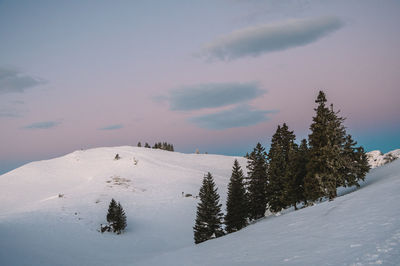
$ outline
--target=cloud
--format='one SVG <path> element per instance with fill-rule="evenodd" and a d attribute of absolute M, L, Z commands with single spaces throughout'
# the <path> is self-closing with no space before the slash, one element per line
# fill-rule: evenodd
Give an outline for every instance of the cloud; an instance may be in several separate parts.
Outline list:
<path fill-rule="evenodd" d="M 47 83 L 45 80 L 39 78 L 35 78 L 24 74 L 16 69 L 7 67 L 0 67 L 0 94 L 11 93 L 22 93 L 26 90 L 34 87 L 40 85 Z"/>
<path fill-rule="evenodd" d="M 117 130 L 123 128 L 123 125 L 119 124 L 114 124 L 116 125 L 112 125 L 101 128 L 98 130 Z"/>
<path fill-rule="evenodd" d="M 18 110 L 9 108 L 2 108 L 4 109 L 0 109 L 0 117 L 4 117 L 13 118 L 21 117 L 21 113 Z"/>
<path fill-rule="evenodd" d="M 247 105 L 242 105 L 237 107 L 227 110 L 211 114 L 208 114 L 195 117 L 189 119 L 189 121 L 193 123 L 202 128 L 211 129 L 225 129 L 238 127 L 242 127 L 254 125 L 269 120 L 269 115 L 278 112 L 275 110 L 258 110 L 251 107 Z"/>
<path fill-rule="evenodd" d="M 171 91 L 168 99 L 170 103 L 170 110 L 181 110 L 185 111 L 192 110 L 197 110 L 205 108 L 212 108 L 245 102 L 256 98 L 267 91 L 260 89 L 258 84 L 254 82 L 249 83 L 209 83 L 183 87 Z"/>
<path fill-rule="evenodd" d="M 39 122 L 28 125 L 22 128 L 27 129 L 47 129 L 55 127 L 59 125 L 60 123 L 61 122 L 51 121 L 47 121 L 43 122 Z"/>
<path fill-rule="evenodd" d="M 312 43 L 329 34 L 343 27 L 344 23 L 337 17 L 318 17 L 320 18 L 307 19 L 291 20 L 275 24 L 268 24 L 242 29 L 221 37 L 204 47 L 203 54 L 210 59 L 231 60 L 246 56 L 251 56 L 255 57 L 265 53 L 284 50 L 299 46 L 303 46 Z"/>

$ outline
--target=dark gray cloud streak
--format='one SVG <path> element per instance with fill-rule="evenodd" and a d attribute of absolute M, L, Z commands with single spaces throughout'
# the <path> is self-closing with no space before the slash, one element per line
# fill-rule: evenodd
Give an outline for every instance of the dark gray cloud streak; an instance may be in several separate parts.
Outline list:
<path fill-rule="evenodd" d="M 212 108 L 225 106 L 233 104 L 242 103 L 256 98 L 264 94 L 266 91 L 259 88 L 258 84 L 254 82 L 247 83 L 212 83 L 189 86 L 184 87 L 171 91 L 168 99 L 170 103 L 170 110 L 180 110 L 184 111 L 193 110 L 197 110 L 205 108 Z"/>
<path fill-rule="evenodd" d="M 44 122 L 39 122 L 28 125 L 23 128 L 26 129 L 46 129 L 53 128 L 59 125 L 60 123 L 61 122 L 51 121 L 46 121 Z"/>
<path fill-rule="evenodd" d="M 24 74 L 16 69 L 7 67 L 0 67 L 0 94 L 11 93 L 22 93 L 26 90 L 34 87 L 40 85 L 47 83 L 45 80 L 39 78 L 35 78 Z"/>
<path fill-rule="evenodd" d="M 117 130 L 123 128 L 123 125 L 119 124 L 115 124 L 117 125 L 112 125 L 101 128 L 98 130 Z"/>
<path fill-rule="evenodd" d="M 278 112 L 275 110 L 258 110 L 251 107 L 247 105 L 240 105 L 242 106 L 235 107 L 231 109 L 211 114 L 209 114 L 193 117 L 189 119 L 189 122 L 193 123 L 202 128 L 209 129 L 218 130 L 232 128 L 249 126 L 257 124 L 269 120 L 269 114 L 273 114 Z"/>
<path fill-rule="evenodd" d="M 344 23 L 337 17 L 321 17 L 311 19 L 291 20 L 275 24 L 269 24 L 252 27 L 236 31 L 221 37 L 204 47 L 203 54 L 210 59 L 229 60 L 235 59 L 246 56 L 258 56 L 265 53 L 283 50 L 299 46 L 303 46 L 312 43 L 329 34 L 343 27 Z"/>

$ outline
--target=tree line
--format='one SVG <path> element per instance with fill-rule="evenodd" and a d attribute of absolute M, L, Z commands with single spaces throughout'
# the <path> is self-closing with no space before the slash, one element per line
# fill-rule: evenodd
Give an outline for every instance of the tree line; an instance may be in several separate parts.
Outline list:
<path fill-rule="evenodd" d="M 194 232 L 194 240 L 196 244 L 222 235 L 240 230 L 251 221 L 264 217 L 267 210 L 276 213 L 293 206 L 296 211 L 299 206 L 306 207 L 323 198 L 333 200 L 337 195 L 337 188 L 355 186 L 360 187 L 359 183 L 370 169 L 364 149 L 355 142 L 351 135 L 347 133 L 343 123 L 345 119 L 339 115 L 339 111 L 335 111 L 332 104 L 327 106 L 325 93 L 320 91 L 316 100 L 315 116 L 311 125 L 308 140 L 304 139 L 297 145 L 295 133 L 290 130 L 286 123 L 278 126 L 272 138 L 268 155 L 263 147 L 259 142 L 251 153 L 246 155 L 247 161 L 247 176 L 245 177 L 237 160 L 234 161 L 231 178 L 229 182 L 225 217 L 221 211 L 221 206 L 218 193 L 211 173 L 206 174 L 199 194 L 200 200 L 198 204 Z"/>
<path fill-rule="evenodd" d="M 146 141 L 144 147 L 147 148 L 160 149 L 168 151 L 174 151 L 174 145 L 166 142 L 157 142 L 151 147 Z M 142 147 L 142 145 L 140 141 L 139 141 L 137 145 L 137 147 Z"/>

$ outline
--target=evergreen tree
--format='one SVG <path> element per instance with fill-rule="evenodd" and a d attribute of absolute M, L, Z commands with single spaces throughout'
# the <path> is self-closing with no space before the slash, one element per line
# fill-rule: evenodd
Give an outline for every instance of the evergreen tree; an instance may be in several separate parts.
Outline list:
<path fill-rule="evenodd" d="M 267 203 L 267 195 L 266 188 L 268 180 L 267 177 L 267 169 L 266 154 L 264 148 L 259 142 L 249 156 L 248 161 L 247 170 L 248 168 L 248 175 L 247 188 L 248 192 L 249 212 L 249 218 L 252 220 L 258 219 L 264 217 L 266 209 Z"/>
<path fill-rule="evenodd" d="M 304 138 L 298 148 L 296 144 L 289 154 L 289 162 L 287 170 L 287 189 L 286 187 L 287 195 L 287 199 L 290 205 L 294 206 L 295 210 L 297 210 L 297 203 L 304 202 L 305 205 L 307 205 L 307 200 L 304 194 L 304 179 L 307 173 L 306 167 L 308 162 L 308 149 L 307 142 Z"/>
<path fill-rule="evenodd" d="M 144 147 L 147 148 L 151 148 L 149 144 L 146 142 Z"/>
<path fill-rule="evenodd" d="M 339 183 L 338 181 L 338 187 L 341 186 L 347 187 L 354 186 L 360 187 L 359 182 L 360 180 L 364 180 L 366 173 L 369 171 L 370 167 L 368 163 L 367 157 L 364 151 L 363 147 L 354 147 L 358 143 L 353 140 L 351 135 L 347 135 L 345 141 L 343 149 L 341 155 L 344 160 L 342 166 L 340 170 L 340 174 L 341 178 Z"/>
<path fill-rule="evenodd" d="M 112 199 L 109 205 L 108 212 L 106 217 L 107 221 L 110 225 L 113 225 L 115 223 L 116 219 L 117 208 L 118 206 L 115 200 L 113 199 Z"/>
<path fill-rule="evenodd" d="M 246 191 L 244 185 L 244 179 L 242 170 L 237 160 L 235 159 L 229 184 L 228 185 L 228 193 L 226 207 L 227 212 L 224 219 L 224 222 L 226 226 L 226 231 L 229 233 L 237 231 L 241 229 L 247 225 L 247 214 L 248 216 Z"/>
<path fill-rule="evenodd" d="M 210 239 L 219 237 L 224 234 L 221 226 L 222 222 L 221 204 L 219 202 L 219 196 L 211 173 L 204 176 L 202 186 L 199 193 L 200 201 L 197 207 L 197 212 L 195 224 L 194 228 L 194 240 L 196 244 L 203 242 Z"/>
<path fill-rule="evenodd" d="M 327 164 L 328 156 L 326 153 L 328 147 L 326 146 L 330 145 L 329 138 L 328 126 L 330 114 L 330 110 L 326 106 L 326 98 L 324 92 L 320 91 L 316 101 L 315 101 L 319 106 L 315 109 L 316 114 L 310 127 L 311 133 L 309 136 L 310 154 L 310 160 L 307 166 L 307 175 L 305 179 L 305 190 L 308 200 L 314 201 L 323 196 L 324 196 L 324 180 L 326 175 L 330 174 L 329 166 Z"/>
<path fill-rule="evenodd" d="M 137 145 L 137 147 L 142 147 L 140 140 Z"/>
<path fill-rule="evenodd" d="M 269 161 L 268 174 L 269 182 L 267 188 L 268 198 L 270 210 L 274 212 L 278 212 L 290 205 L 292 203 L 290 199 L 294 184 L 291 181 L 292 177 L 289 172 L 290 159 L 295 159 L 294 156 L 295 150 L 298 146 L 294 143 L 295 137 L 293 131 L 288 131 L 288 126 L 284 123 L 281 128 L 279 125 L 276 131 L 272 138 L 271 147 L 268 156 Z"/>
<path fill-rule="evenodd" d="M 126 216 L 124 211 L 120 203 L 119 202 L 116 209 L 115 218 L 115 222 L 113 226 L 114 230 L 117 234 L 119 234 L 125 229 L 127 225 L 126 220 Z"/>
<path fill-rule="evenodd" d="M 311 131 L 309 136 L 310 154 L 310 159 L 307 165 L 307 175 L 305 179 L 305 190 L 307 198 L 313 201 L 321 197 L 326 196 L 331 200 L 337 196 L 336 188 L 344 183 L 343 177 L 340 172 L 345 163 L 345 159 L 342 155 L 341 157 L 346 135 L 345 127 L 342 125 L 344 118 L 340 117 L 333 109 L 333 104 L 330 109 L 325 105 L 326 99 L 324 92 L 320 91 L 316 101 L 319 106 L 315 109 L 316 114 L 310 127 Z"/>

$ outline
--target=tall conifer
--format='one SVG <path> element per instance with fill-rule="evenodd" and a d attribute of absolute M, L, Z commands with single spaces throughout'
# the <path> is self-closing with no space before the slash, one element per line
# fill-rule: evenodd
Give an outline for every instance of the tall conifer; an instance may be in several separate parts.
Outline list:
<path fill-rule="evenodd" d="M 315 110 L 316 114 L 310 127 L 311 133 L 309 136 L 310 154 L 310 160 L 307 166 L 307 175 L 305 179 L 305 189 L 308 200 L 314 201 L 323 196 L 328 196 L 331 198 L 335 196 L 328 183 L 335 178 L 335 171 L 331 171 L 335 166 L 332 162 L 332 158 L 336 151 L 333 147 L 332 138 L 333 134 L 332 130 L 333 126 L 332 123 L 333 115 L 330 109 L 326 105 L 327 100 L 324 92 L 320 91 L 316 101 L 315 102 L 319 105 Z M 334 187 L 336 192 L 336 182 L 330 182 L 335 183 Z"/>
<path fill-rule="evenodd" d="M 352 147 L 356 144 L 349 135 L 347 135 L 343 123 L 345 119 L 339 116 L 339 112 L 335 112 L 332 104 L 329 109 L 326 105 L 326 98 L 324 93 L 320 91 L 316 101 L 319 106 L 315 109 L 316 114 L 310 127 L 311 131 L 309 137 L 310 153 L 309 162 L 307 165 L 307 175 L 305 179 L 305 190 L 307 198 L 313 201 L 323 196 L 327 197 L 331 200 L 337 196 L 337 186 L 358 185 L 358 182 L 354 181 L 365 177 L 365 169 L 359 172 L 360 174 L 358 178 L 351 177 L 355 174 L 354 169 L 358 168 L 355 158 L 358 149 Z M 362 161 L 362 156 L 361 152 L 358 160 Z M 364 150 L 360 147 L 359 152 Z"/>
<path fill-rule="evenodd" d="M 229 184 L 228 185 L 228 193 L 226 207 L 227 212 L 224 219 L 224 222 L 226 226 L 226 231 L 229 233 L 237 231 L 241 229 L 247 225 L 247 217 L 248 213 L 247 206 L 247 200 L 246 193 L 244 185 L 244 179 L 242 170 L 237 160 L 235 159 Z"/>
<path fill-rule="evenodd" d="M 307 173 L 306 166 L 308 162 L 308 149 L 307 142 L 304 138 L 298 148 L 295 144 L 289 155 L 289 162 L 287 170 L 288 179 L 286 191 L 288 192 L 287 199 L 290 205 L 294 206 L 295 210 L 297 210 L 297 203 L 303 202 L 307 205 L 307 200 L 304 194 L 304 179 Z"/>
<path fill-rule="evenodd" d="M 248 171 L 248 179 L 247 184 L 249 207 L 249 218 L 252 220 L 258 219 L 264 217 L 266 209 L 267 203 L 267 193 L 266 189 L 268 180 L 267 175 L 267 166 L 266 155 L 264 147 L 259 143 L 258 143 L 252 152 L 249 154 L 247 167 Z"/>
<path fill-rule="evenodd" d="M 276 133 L 272 136 L 271 147 L 268 156 L 269 161 L 268 174 L 269 181 L 267 189 L 270 210 L 274 212 L 278 212 L 287 207 L 293 202 L 290 199 L 294 184 L 292 181 L 292 174 L 290 171 L 289 167 L 292 163 L 290 161 L 295 159 L 294 153 L 298 146 L 294 143 L 295 137 L 293 131 L 289 131 L 288 127 L 285 122 L 282 127 L 278 126 Z"/>

